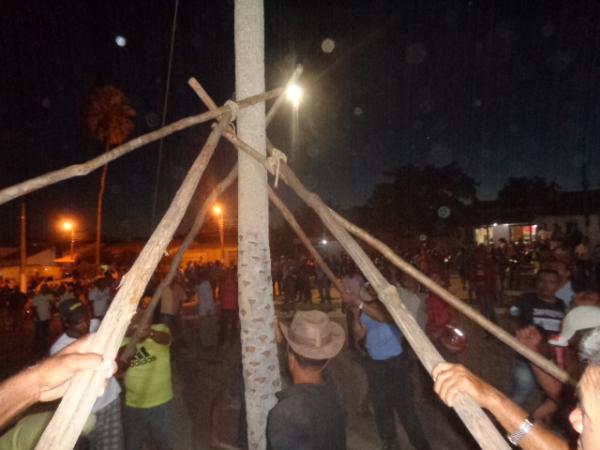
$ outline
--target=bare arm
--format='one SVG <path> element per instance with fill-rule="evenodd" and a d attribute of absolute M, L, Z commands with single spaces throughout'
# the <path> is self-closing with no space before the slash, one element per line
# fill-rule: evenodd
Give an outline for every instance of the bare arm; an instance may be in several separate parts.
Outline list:
<path fill-rule="evenodd" d="M 373 319 L 379 322 L 388 323 L 394 323 L 393 319 L 387 310 L 382 303 L 378 301 L 364 302 L 356 295 L 353 294 L 348 291 L 344 295 L 344 301 L 354 307 L 358 307 L 361 303 L 363 306 L 363 312 L 370 316 Z"/>
<path fill-rule="evenodd" d="M 157 343 L 161 345 L 170 345 L 171 343 L 171 337 L 170 333 L 166 332 L 158 331 L 150 329 L 149 333 L 148 334 L 148 338 L 152 339 L 153 340 Z"/>
<path fill-rule="evenodd" d="M 373 319 L 379 322 L 386 323 L 394 323 L 393 319 L 383 304 L 378 301 L 367 303 L 363 303 L 363 311 L 367 314 Z"/>
<path fill-rule="evenodd" d="M 352 327 L 356 340 L 358 341 L 362 339 L 366 336 L 367 331 L 365 326 L 360 322 L 360 317 L 361 311 L 355 305 L 350 305 L 349 308 L 350 314 L 352 314 Z"/>
<path fill-rule="evenodd" d="M 0 428 L 4 427 L 7 423 L 14 419 L 18 414 L 30 406 L 40 401 L 51 401 L 61 397 L 66 390 L 72 377 L 81 371 L 101 369 L 102 358 L 99 354 L 85 353 L 89 345 L 89 338 L 86 337 L 75 342 L 58 353 L 34 366 L 24 370 L 0 384 Z M 113 364 L 110 374 L 116 368 Z"/>
<path fill-rule="evenodd" d="M 499 391 L 485 382 L 461 365 L 446 363 L 440 363 L 434 369 L 432 373 L 435 383 L 434 390 L 448 406 L 452 406 L 453 397 L 459 392 L 468 395 L 482 407 L 488 410 L 508 433 L 512 434 L 518 429 L 520 425 L 527 417 L 527 413 Z M 566 442 L 551 432 L 540 423 L 535 423 L 534 427 L 522 440 L 519 445 L 523 450 L 569 450 Z"/>
<path fill-rule="evenodd" d="M 554 401 L 559 401 L 562 390 L 562 383 L 538 367 L 532 364 L 530 364 L 538 382 L 539 382 L 546 394 Z M 521 329 L 516 332 L 516 337 L 521 343 L 537 353 L 542 353 L 542 348 L 545 343 L 542 335 L 537 327 L 531 325 Z"/>

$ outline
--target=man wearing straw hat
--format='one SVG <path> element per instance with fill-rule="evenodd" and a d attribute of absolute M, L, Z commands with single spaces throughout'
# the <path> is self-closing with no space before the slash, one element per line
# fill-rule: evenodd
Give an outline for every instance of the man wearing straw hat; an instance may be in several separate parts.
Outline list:
<path fill-rule="evenodd" d="M 339 353 L 345 343 L 345 333 L 340 325 L 331 321 L 327 315 L 320 311 L 311 310 L 297 312 L 289 327 L 281 324 L 281 330 L 287 342 L 288 366 L 292 377 L 293 385 L 277 394 L 280 402 L 269 412 L 267 430 L 269 450 L 333 450 L 346 448 L 345 430 L 346 426 L 346 414 L 332 381 L 323 372 L 329 361 Z"/>

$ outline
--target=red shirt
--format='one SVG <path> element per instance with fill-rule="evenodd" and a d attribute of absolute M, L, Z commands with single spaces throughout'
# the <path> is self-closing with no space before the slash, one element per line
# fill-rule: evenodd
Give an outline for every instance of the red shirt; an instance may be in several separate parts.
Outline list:
<path fill-rule="evenodd" d="M 227 274 L 224 278 L 219 290 L 219 297 L 222 309 L 227 310 L 236 310 L 238 307 L 238 291 L 237 280 L 234 274 Z"/>

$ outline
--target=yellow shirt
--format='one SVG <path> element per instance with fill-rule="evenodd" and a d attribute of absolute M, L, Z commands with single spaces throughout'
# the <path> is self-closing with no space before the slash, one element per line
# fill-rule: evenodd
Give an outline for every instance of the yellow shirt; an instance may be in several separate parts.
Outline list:
<path fill-rule="evenodd" d="M 170 351 L 170 345 L 161 345 L 149 337 L 136 345 L 137 350 L 124 377 L 125 391 L 125 404 L 130 407 L 137 408 L 150 408 L 164 404 L 173 398 L 171 378 Z M 168 327 L 162 323 L 150 326 L 153 331 L 169 333 Z M 126 346 L 130 339 L 125 337 L 122 346 Z"/>

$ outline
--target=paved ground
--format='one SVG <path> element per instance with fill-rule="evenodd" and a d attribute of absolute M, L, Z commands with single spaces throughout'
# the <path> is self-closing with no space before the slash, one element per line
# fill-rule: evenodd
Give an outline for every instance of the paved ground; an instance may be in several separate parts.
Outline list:
<path fill-rule="evenodd" d="M 241 392 L 240 383 L 241 378 L 239 342 L 220 349 L 216 347 L 191 351 L 175 346 L 173 353 L 173 379 L 174 383 L 177 435 L 177 449 L 239 448 L 238 436 Z M 361 359 L 349 350 L 345 350 L 331 363 L 331 371 L 338 385 L 348 411 L 348 449 L 353 450 L 368 450 L 381 448 L 376 430 L 372 413 L 365 413 L 361 405 L 367 393 L 366 378 Z M 472 440 L 455 414 L 438 401 L 433 393 L 430 380 L 423 370 L 413 374 L 415 389 L 416 404 L 415 413 L 425 425 L 433 449 L 466 449 L 474 447 Z M 505 392 L 509 386 L 512 352 L 505 345 L 492 338 L 484 338 L 484 332 L 465 318 L 462 325 L 467 334 L 469 343 L 465 351 L 458 355 L 444 355 L 448 360 L 462 363 Z M 30 351 L 32 324 L 28 324 L 21 333 L 0 333 L 0 368 L 1 378 L 31 363 Z M 339 310 L 339 300 L 334 299 L 334 310 L 329 313 L 333 319 L 344 325 L 346 320 Z M 191 339 L 192 321 L 184 321 L 187 339 Z M 411 447 L 399 426 L 403 450 Z M 458 294 L 466 297 L 454 279 L 451 289 Z M 56 320 L 53 327 L 54 336 L 60 330 Z M 287 315 L 277 303 L 278 314 Z"/>

